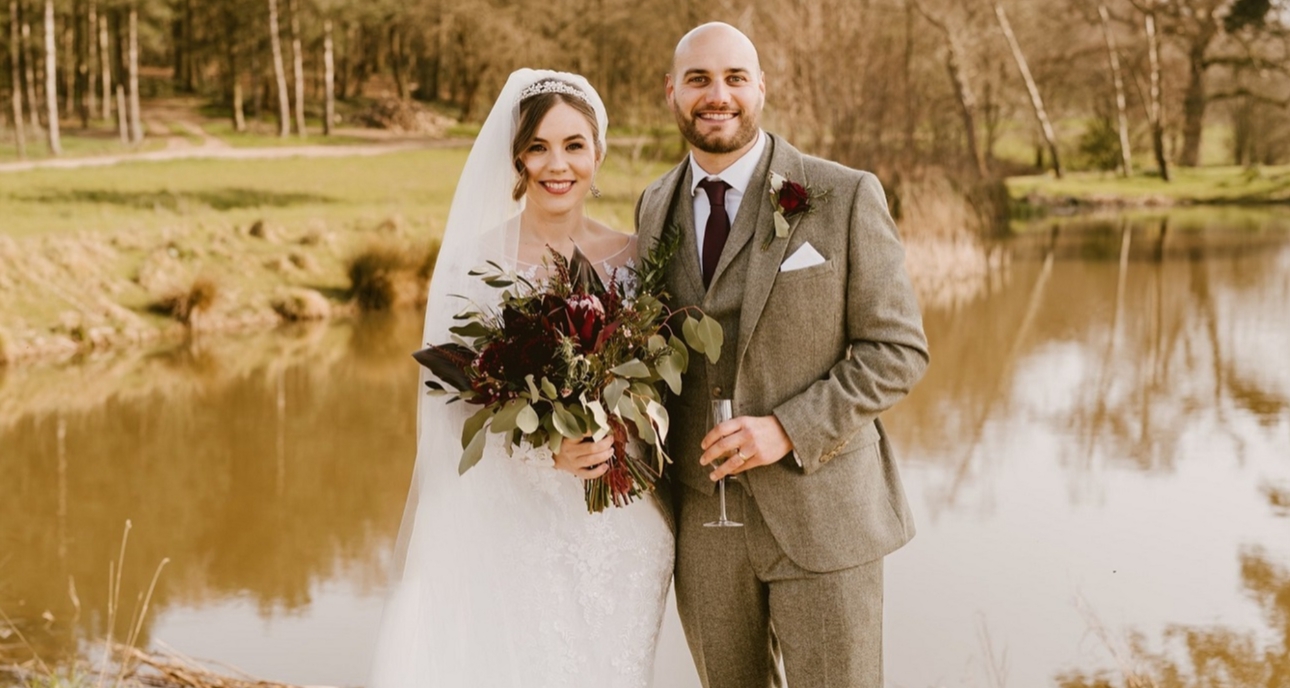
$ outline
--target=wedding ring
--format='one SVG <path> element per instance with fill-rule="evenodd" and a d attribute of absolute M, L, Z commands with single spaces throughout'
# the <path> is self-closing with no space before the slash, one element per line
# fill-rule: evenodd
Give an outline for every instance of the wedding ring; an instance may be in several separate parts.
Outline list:
<path fill-rule="evenodd" d="M 746 461 L 751 458 L 752 455 L 746 456 L 742 453 L 742 448 L 737 448 L 736 453 L 741 463 Z"/>

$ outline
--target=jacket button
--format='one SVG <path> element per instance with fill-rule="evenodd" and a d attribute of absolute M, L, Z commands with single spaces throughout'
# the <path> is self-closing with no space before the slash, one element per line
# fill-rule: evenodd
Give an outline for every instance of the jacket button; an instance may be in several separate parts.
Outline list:
<path fill-rule="evenodd" d="M 721 386 L 714 386 L 713 391 L 713 398 L 722 398 L 722 390 Z"/>

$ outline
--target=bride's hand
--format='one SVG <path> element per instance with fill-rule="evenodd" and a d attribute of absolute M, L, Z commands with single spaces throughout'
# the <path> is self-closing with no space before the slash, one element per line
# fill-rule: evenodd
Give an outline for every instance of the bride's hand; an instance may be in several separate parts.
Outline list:
<path fill-rule="evenodd" d="M 608 469 L 608 461 L 613 452 L 613 435 L 609 435 L 597 442 L 591 442 L 566 438 L 562 442 L 560 449 L 554 456 L 555 467 L 584 480 L 589 480 L 602 476 Z"/>

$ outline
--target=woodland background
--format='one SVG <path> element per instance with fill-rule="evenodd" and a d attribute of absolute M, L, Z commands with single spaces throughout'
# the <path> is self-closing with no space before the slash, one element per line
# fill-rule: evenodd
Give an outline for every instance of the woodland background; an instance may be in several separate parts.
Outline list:
<path fill-rule="evenodd" d="M 541 3 L 491 0 L 10 0 L 2 39 L 8 49 L 2 78 L 9 144 L 40 135 L 56 154 L 60 129 L 89 126 L 93 120 L 118 120 L 125 138 L 136 143 L 145 136 L 139 113 L 151 96 L 197 94 L 223 113 L 239 132 L 255 121 L 271 121 L 280 135 L 306 134 L 312 116 L 322 134 L 338 121 L 335 106 L 381 95 L 426 103 L 463 122 L 481 120 L 507 73 L 521 65 L 582 72 L 602 92 L 617 130 L 672 130 L 662 98 L 662 80 L 676 39 L 692 26 L 719 17 L 746 30 L 760 48 L 770 87 L 770 125 L 813 152 L 886 173 L 893 181 L 933 166 L 968 182 L 1035 168 L 1086 169 L 1164 168 L 1214 162 L 1273 165 L 1290 157 L 1290 45 L 1283 7 L 1275 0 L 851 0 L 708 2 L 689 0 L 557 0 Z"/>

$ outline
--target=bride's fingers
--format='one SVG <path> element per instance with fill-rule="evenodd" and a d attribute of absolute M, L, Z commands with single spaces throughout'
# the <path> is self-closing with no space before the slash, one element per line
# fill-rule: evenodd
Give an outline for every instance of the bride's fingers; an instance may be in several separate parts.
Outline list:
<path fill-rule="evenodd" d="M 603 463 L 591 468 L 580 469 L 577 476 L 585 480 L 591 480 L 600 477 L 607 471 L 609 467 L 607 463 Z"/>

